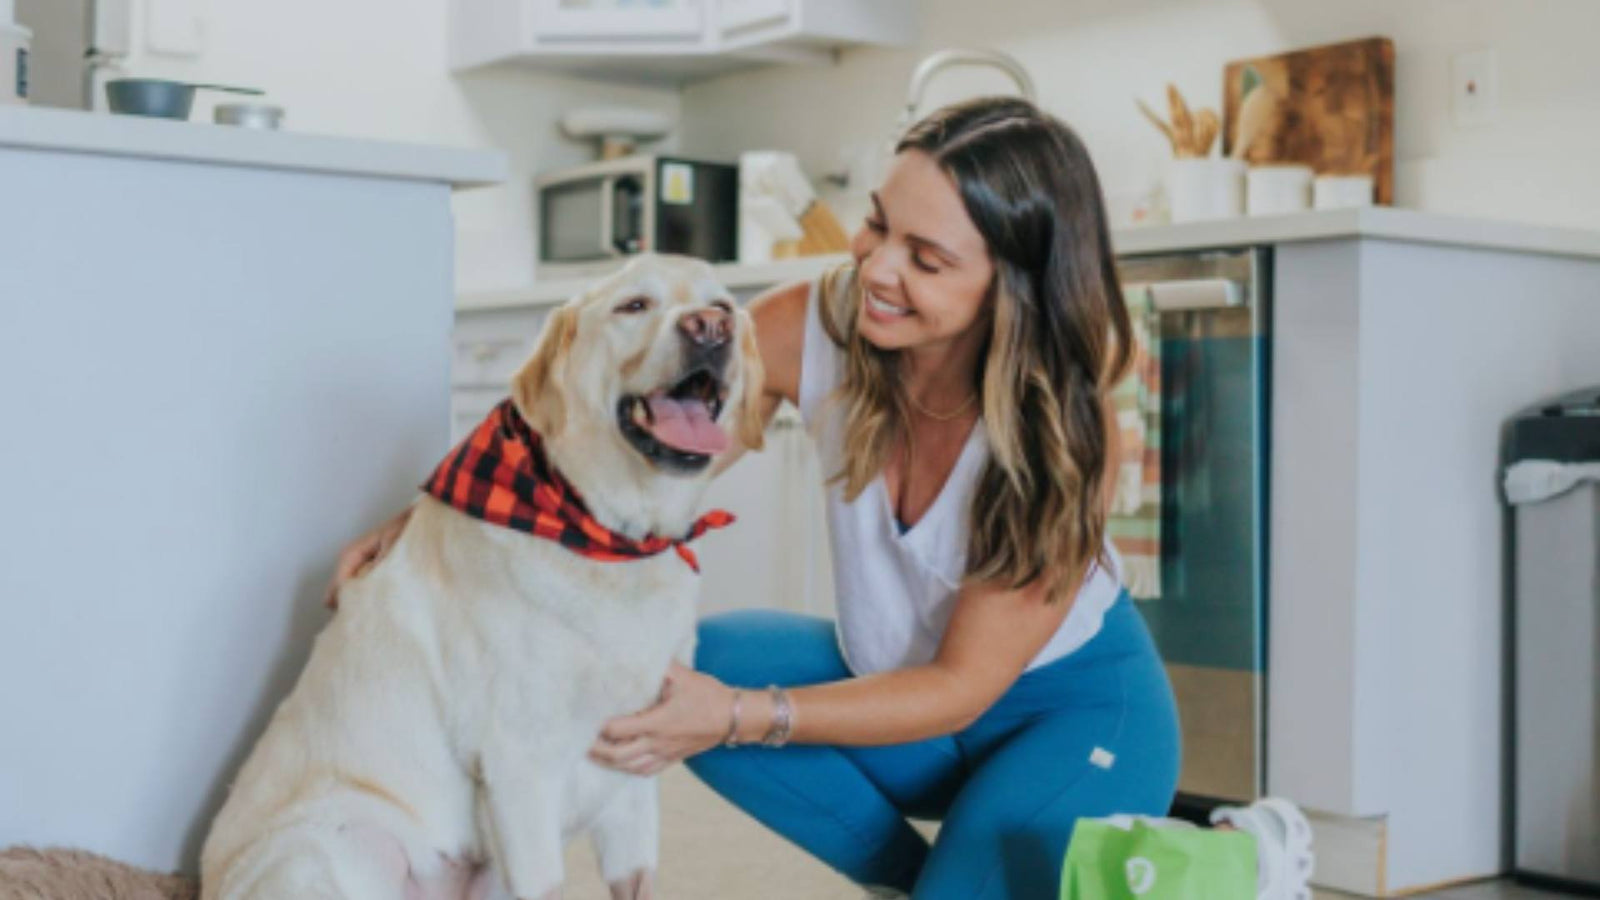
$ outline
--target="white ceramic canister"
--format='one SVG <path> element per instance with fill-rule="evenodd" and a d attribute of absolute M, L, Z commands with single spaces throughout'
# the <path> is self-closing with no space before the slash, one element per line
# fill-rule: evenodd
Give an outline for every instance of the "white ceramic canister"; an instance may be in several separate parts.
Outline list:
<path fill-rule="evenodd" d="M 1167 188 L 1171 221 L 1176 223 L 1237 217 L 1243 212 L 1244 165 L 1242 161 L 1226 158 L 1175 158 L 1170 161 L 1167 178 Z"/>
<path fill-rule="evenodd" d="M 0 0 L 0 105 L 27 103 L 29 91 L 29 69 L 32 35 L 32 31 L 14 21 L 14 0 Z"/>
<path fill-rule="evenodd" d="M 1311 187 L 1315 172 L 1310 166 L 1294 164 L 1252 166 L 1246 177 L 1247 193 L 1246 207 L 1248 214 L 1252 216 L 1288 214 L 1308 210 L 1311 205 Z"/>
<path fill-rule="evenodd" d="M 1313 207 L 1319 210 L 1373 206 L 1375 184 L 1372 175 L 1323 175 L 1316 178 L 1313 185 Z"/>

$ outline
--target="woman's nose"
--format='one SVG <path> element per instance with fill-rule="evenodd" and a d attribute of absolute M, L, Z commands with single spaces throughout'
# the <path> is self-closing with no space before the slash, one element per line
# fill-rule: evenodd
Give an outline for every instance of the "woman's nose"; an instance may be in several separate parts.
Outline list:
<path fill-rule="evenodd" d="M 694 344 L 701 347 L 712 348 L 725 344 L 732 338 L 732 316 L 725 310 L 713 307 L 688 313 L 679 318 L 677 325 L 679 330 Z"/>
<path fill-rule="evenodd" d="M 883 244 L 872 250 L 860 263 L 858 269 L 861 280 L 867 288 L 881 292 L 890 292 L 896 290 L 899 280 L 891 249 Z"/>

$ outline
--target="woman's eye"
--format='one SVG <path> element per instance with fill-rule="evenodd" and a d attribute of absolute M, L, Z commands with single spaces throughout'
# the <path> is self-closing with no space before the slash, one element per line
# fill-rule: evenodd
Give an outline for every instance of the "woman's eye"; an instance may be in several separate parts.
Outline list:
<path fill-rule="evenodd" d="M 935 273 L 938 271 L 936 267 L 928 263 L 918 254 L 913 254 L 911 258 L 914 265 L 919 269 L 928 273 Z"/>
<path fill-rule="evenodd" d="M 865 224 L 868 229 L 876 233 L 882 233 L 886 230 L 883 222 L 869 217 L 865 220 Z"/>
<path fill-rule="evenodd" d="M 635 314 L 644 312 L 649 310 L 651 305 L 650 299 L 645 297 L 636 297 L 624 302 L 615 308 L 615 312 L 623 314 Z"/>

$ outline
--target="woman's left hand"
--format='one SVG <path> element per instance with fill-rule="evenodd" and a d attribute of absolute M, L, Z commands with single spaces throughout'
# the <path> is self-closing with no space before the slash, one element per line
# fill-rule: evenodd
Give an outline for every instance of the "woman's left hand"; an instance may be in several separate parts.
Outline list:
<path fill-rule="evenodd" d="M 654 706 L 634 714 L 608 721 L 588 755 L 599 765 L 639 775 L 654 775 L 676 762 L 720 744 L 725 736 L 730 719 L 733 690 L 714 678 L 673 662 L 665 678 L 660 698 Z"/>

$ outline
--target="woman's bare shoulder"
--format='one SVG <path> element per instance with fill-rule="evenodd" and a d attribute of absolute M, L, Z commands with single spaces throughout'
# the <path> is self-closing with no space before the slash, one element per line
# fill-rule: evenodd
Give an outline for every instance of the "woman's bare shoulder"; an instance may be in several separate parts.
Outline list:
<path fill-rule="evenodd" d="M 797 403 L 804 343 L 805 325 L 811 282 L 801 281 L 772 288 L 752 299 L 747 307 L 755 323 L 757 340 L 765 372 L 765 392 Z"/>

